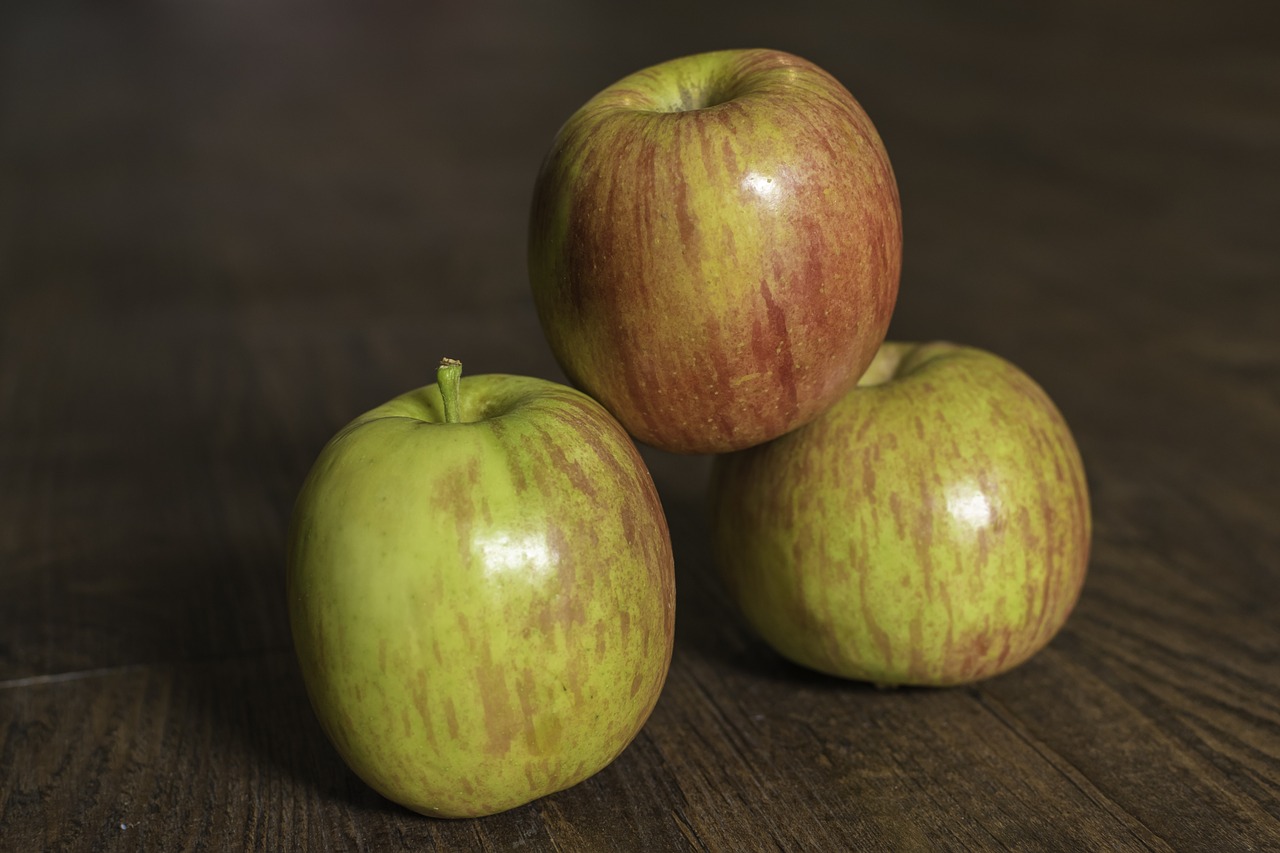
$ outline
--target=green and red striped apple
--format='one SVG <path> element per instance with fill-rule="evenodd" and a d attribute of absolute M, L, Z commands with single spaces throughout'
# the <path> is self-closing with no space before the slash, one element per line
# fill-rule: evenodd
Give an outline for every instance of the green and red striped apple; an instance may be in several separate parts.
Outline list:
<path fill-rule="evenodd" d="M 895 178 L 882 141 L 864 110 L 836 79 L 803 58 L 772 50 L 732 50 L 684 57 L 632 74 L 600 92 L 569 118 L 556 137 L 536 180 L 530 224 L 529 269 L 537 310 L 550 346 L 569 379 L 604 404 L 638 440 L 674 452 L 722 452 L 751 446 L 783 434 L 817 416 L 854 385 L 883 341 L 897 295 L 901 262 L 901 211 Z"/>
<path fill-rule="evenodd" d="M 497 813 L 580 782 L 606 766 L 626 747 L 650 715 L 666 677 L 673 643 L 674 576 L 668 527 L 650 475 L 626 432 L 600 405 L 574 389 L 533 378 L 484 374 L 458 383 L 456 363 L 441 368 L 440 383 L 405 394 L 357 418 L 326 445 L 305 482 L 295 508 L 288 561 L 288 602 L 294 641 L 307 690 L 323 728 L 351 769 L 384 796 L 423 814 L 456 817 Z"/>
<path fill-rule="evenodd" d="M 718 458 L 713 469 L 713 523 L 716 554 L 728 591 L 757 632 L 784 657 L 821 672 L 883 684 L 948 685 L 967 683 L 1009 670 L 1045 646 L 1066 621 L 1079 595 L 1086 574 L 1092 525 L 1082 460 L 1067 425 L 1046 393 L 1013 364 L 981 350 L 942 343 L 915 345 L 887 342 L 858 386 L 814 422 L 771 443 Z"/>

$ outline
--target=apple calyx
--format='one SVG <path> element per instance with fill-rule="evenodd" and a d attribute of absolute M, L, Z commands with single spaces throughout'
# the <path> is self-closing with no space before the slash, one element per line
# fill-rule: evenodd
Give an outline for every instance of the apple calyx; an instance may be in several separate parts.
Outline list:
<path fill-rule="evenodd" d="M 459 389 L 462 366 L 461 360 L 443 357 L 437 369 L 437 384 L 441 395 L 444 411 L 444 422 L 448 424 L 456 424 L 461 422 L 459 414 Z"/>

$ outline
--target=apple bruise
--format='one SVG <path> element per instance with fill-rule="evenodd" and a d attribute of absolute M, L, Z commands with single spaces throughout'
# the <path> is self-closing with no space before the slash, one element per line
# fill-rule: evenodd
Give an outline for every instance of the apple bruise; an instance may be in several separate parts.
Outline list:
<path fill-rule="evenodd" d="M 757 444 L 810 420 L 855 382 L 883 339 L 897 294 L 901 260 L 901 222 L 896 183 L 880 138 L 854 99 L 829 75 L 801 59 L 771 50 L 702 55 L 640 72 L 597 95 L 565 125 L 544 163 L 535 190 L 530 232 L 530 269 L 539 315 L 553 351 L 570 379 L 605 404 L 638 439 L 677 452 L 718 452 Z M 677 72 L 681 91 L 728 85 L 734 97 L 707 108 L 672 112 L 657 109 L 672 86 L 661 78 Z"/>

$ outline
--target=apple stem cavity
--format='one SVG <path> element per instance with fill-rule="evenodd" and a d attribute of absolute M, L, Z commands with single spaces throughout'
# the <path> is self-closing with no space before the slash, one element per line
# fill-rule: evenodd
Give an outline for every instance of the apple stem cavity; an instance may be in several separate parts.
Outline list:
<path fill-rule="evenodd" d="M 460 423 L 459 406 L 459 389 L 462 366 L 461 361 L 446 357 L 441 360 L 437 370 L 437 383 L 442 399 L 444 410 L 444 422 L 450 424 Z"/>

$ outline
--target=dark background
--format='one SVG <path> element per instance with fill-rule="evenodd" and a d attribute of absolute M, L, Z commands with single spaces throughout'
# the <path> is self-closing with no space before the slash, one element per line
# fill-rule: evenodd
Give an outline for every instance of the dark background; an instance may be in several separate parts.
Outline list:
<path fill-rule="evenodd" d="M 1280 168 L 1280 45 L 1262 4 L 1112 3 L 982 4 L 657 3 L 617 8 L 585 3 L 198 2 L 6 3 L 0 13 L 0 849 L 468 849 L 1280 849 Z M 1074 429 L 1088 468 L 1096 523 L 1091 573 L 1076 613 L 1053 645 L 1015 672 L 966 689 L 882 691 L 812 675 L 780 661 L 742 629 L 710 572 L 703 499 L 707 462 L 646 451 L 671 521 L 679 584 L 677 646 L 668 685 L 647 728 L 613 766 L 578 787 L 489 820 L 425 820 L 378 798 L 348 772 L 319 732 L 296 675 L 282 600 L 283 533 L 294 495 L 321 444 L 353 415 L 430 380 L 439 355 L 462 357 L 468 369 L 561 377 L 539 332 L 525 280 L 525 225 L 534 173 L 556 129 L 587 97 L 627 72 L 685 53 L 743 45 L 784 48 L 817 62 L 848 85 L 877 124 L 897 171 L 905 216 L 905 264 L 893 338 L 945 338 L 990 349 L 1021 365 L 1052 394 Z"/>

